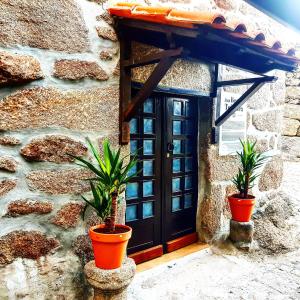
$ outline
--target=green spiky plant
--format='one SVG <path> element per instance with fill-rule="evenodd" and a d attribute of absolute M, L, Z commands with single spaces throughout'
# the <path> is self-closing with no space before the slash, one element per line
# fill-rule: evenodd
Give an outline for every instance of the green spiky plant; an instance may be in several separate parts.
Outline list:
<path fill-rule="evenodd" d="M 95 177 L 88 179 L 90 184 L 93 198 L 88 200 L 85 196 L 82 196 L 83 200 L 87 203 L 87 206 L 91 206 L 97 213 L 100 218 L 105 222 L 105 231 L 109 233 L 115 233 L 116 218 L 118 205 L 118 200 L 120 193 L 124 192 L 126 185 L 136 174 L 128 175 L 137 162 L 136 156 L 132 158 L 126 163 L 126 156 L 121 159 L 121 147 L 116 151 L 112 149 L 108 140 L 104 140 L 103 145 L 103 153 L 102 157 L 98 150 L 87 137 L 87 142 L 90 150 L 95 160 L 95 164 L 81 157 L 70 155 L 76 159 L 78 165 L 91 171 Z"/>
<path fill-rule="evenodd" d="M 263 153 L 259 153 L 255 148 L 256 142 L 252 142 L 248 140 L 244 141 L 240 140 L 242 147 L 242 151 L 237 153 L 240 158 L 241 166 L 237 174 L 232 181 L 235 185 L 239 192 L 239 197 L 243 199 L 248 199 L 249 191 L 254 185 L 255 178 L 259 178 L 260 174 L 256 173 L 257 169 L 261 167 L 267 158 Z"/>

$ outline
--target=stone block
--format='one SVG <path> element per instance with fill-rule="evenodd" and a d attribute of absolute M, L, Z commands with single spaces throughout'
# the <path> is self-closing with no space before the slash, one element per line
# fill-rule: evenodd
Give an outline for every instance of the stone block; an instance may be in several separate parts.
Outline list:
<path fill-rule="evenodd" d="M 250 98 L 247 102 L 247 107 L 256 110 L 265 108 L 269 106 L 270 102 L 270 100 L 272 97 L 271 91 L 270 84 L 266 84 L 253 95 Z"/>
<path fill-rule="evenodd" d="M 59 60 L 55 62 L 54 69 L 54 76 L 61 79 L 72 80 L 78 80 L 86 78 L 95 79 L 95 80 L 104 81 L 109 78 L 106 72 L 95 62 L 75 60 L 70 60 L 62 59 L 64 60 Z"/>
<path fill-rule="evenodd" d="M 284 117 L 297 120 L 300 120 L 300 105 L 290 104 L 286 104 L 284 108 Z"/>
<path fill-rule="evenodd" d="M 281 128 L 281 123 L 282 125 L 281 118 L 282 118 L 280 110 L 270 110 L 270 111 L 253 114 L 253 124 L 258 130 L 265 131 L 276 132 L 280 132 Z"/>
<path fill-rule="evenodd" d="M 106 49 L 108 50 L 103 50 L 101 51 L 99 56 L 100 58 L 101 59 L 106 61 L 111 60 L 113 59 L 114 55 L 118 54 L 117 53 L 117 50 L 115 49 Z"/>
<path fill-rule="evenodd" d="M 300 138 L 298 137 L 289 137 L 286 136 L 282 137 L 282 151 L 284 151 L 290 158 L 295 159 L 300 159 Z"/>
<path fill-rule="evenodd" d="M 300 86 L 294 87 L 296 86 L 287 86 L 286 91 L 286 102 L 290 103 L 299 104 L 300 104 Z"/>
<path fill-rule="evenodd" d="M 7 214 L 5 215 L 12 217 L 16 217 L 21 215 L 36 214 L 46 214 L 50 213 L 53 209 L 53 207 L 52 203 L 45 201 L 40 201 L 28 199 L 24 199 L 26 200 L 18 200 L 10 202 L 7 209 Z"/>
<path fill-rule="evenodd" d="M 88 32 L 81 12 L 75 1 L 45 0 L 44 1 L 34 0 L 26 1 L 12 0 L 1 1 L 0 20 L 1 27 L 0 38 L 0 44 L 5 46 L 8 45 L 21 45 L 44 49 L 50 49 L 72 53 L 89 51 L 90 46 L 88 39 Z"/>
<path fill-rule="evenodd" d="M 3 51 L 0 51 L 0 86 L 6 86 L 14 84 L 22 84 L 39 79 L 44 78 L 39 61 L 33 57 L 28 55 L 23 55 L 15 54 Z"/>
<path fill-rule="evenodd" d="M 21 155 L 27 160 L 32 161 L 46 161 L 58 163 L 71 162 L 75 160 L 69 154 L 76 156 L 83 156 L 87 153 L 87 149 L 85 145 L 66 136 L 58 135 L 47 135 L 47 136 L 30 141 L 30 143 L 24 146 L 20 151 Z"/>
<path fill-rule="evenodd" d="M 7 146 L 13 146 L 21 144 L 21 141 L 18 139 L 14 137 L 10 136 L 1 136 L 0 139 L 0 145 Z"/>
<path fill-rule="evenodd" d="M 245 222 L 239 222 L 232 220 L 230 220 L 230 235 L 229 237 L 232 242 L 237 243 L 235 242 L 246 243 L 251 243 L 253 239 L 254 229 L 254 225 L 253 221 Z"/>
<path fill-rule="evenodd" d="M 74 90 L 67 92 L 60 91 L 53 88 L 41 88 L 25 89 L 17 92 L 5 98 L 0 101 L 0 130 L 13 130 L 35 128 L 64 127 L 70 129 L 98 132 L 100 131 L 109 133 L 114 132 L 118 132 L 119 126 L 119 86 L 112 86 L 110 87 L 97 88 L 88 90 Z"/>
<path fill-rule="evenodd" d="M 89 182 L 83 179 L 91 178 L 92 174 L 88 171 L 81 169 L 75 168 L 70 169 L 60 170 L 42 170 L 32 171 L 26 176 L 26 180 L 30 190 L 35 191 L 39 191 L 47 193 L 51 195 L 68 194 L 80 194 L 86 192 L 90 190 L 90 186 Z"/>
<path fill-rule="evenodd" d="M 296 136 L 299 128 L 300 126 L 300 122 L 298 120 L 286 118 L 283 118 L 283 123 L 282 134 L 286 136 Z"/>
<path fill-rule="evenodd" d="M 14 158 L 7 156 L 1 156 L 0 159 L 0 170 L 2 170 L 14 173 L 15 172 L 16 172 L 18 164 Z"/>
<path fill-rule="evenodd" d="M 237 6 L 237 2 L 234 0 L 214 0 L 214 1 L 219 8 L 230 11 L 231 10 L 237 9 L 236 8 Z"/>
<path fill-rule="evenodd" d="M 94 300 L 123 300 L 127 299 L 127 288 L 133 279 L 136 270 L 136 266 L 134 260 L 126 257 L 123 262 L 122 266 L 120 268 L 111 270 L 104 270 L 96 267 L 94 261 L 91 261 L 85 265 L 84 270 L 88 283 L 93 287 L 94 291 Z"/>
<path fill-rule="evenodd" d="M 112 25 L 113 23 L 113 19 L 111 15 L 106 11 L 104 11 L 104 12 L 96 17 L 97 22 L 98 21 L 102 21 L 102 20 L 106 22 L 107 24 Z"/>
<path fill-rule="evenodd" d="M 96 29 L 99 37 L 104 38 L 102 39 L 110 40 L 114 42 L 116 42 L 118 40 L 117 36 L 115 32 L 112 28 L 104 27 L 97 27 Z"/>
<path fill-rule="evenodd" d="M 4 179 L 0 181 L 0 196 L 4 196 L 5 195 L 10 191 L 16 187 L 17 181 L 16 179 Z"/>
<path fill-rule="evenodd" d="M 84 207 L 84 203 L 68 203 L 62 207 L 51 220 L 51 224 L 52 223 L 65 229 L 71 228 L 72 227 L 76 227 L 77 224 L 80 218 L 80 215 Z"/>

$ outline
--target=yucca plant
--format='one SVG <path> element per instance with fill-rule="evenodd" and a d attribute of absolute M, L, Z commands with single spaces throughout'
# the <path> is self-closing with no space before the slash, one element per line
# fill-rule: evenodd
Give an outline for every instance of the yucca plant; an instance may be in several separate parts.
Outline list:
<path fill-rule="evenodd" d="M 103 154 L 101 158 L 98 148 L 94 146 L 92 142 L 87 137 L 87 142 L 90 150 L 95 160 L 95 164 L 81 157 L 73 156 L 76 160 L 76 163 L 82 167 L 90 170 L 94 175 L 94 177 L 87 179 L 90 183 L 93 199 L 88 199 L 82 195 L 83 200 L 96 211 L 98 215 L 105 223 L 105 230 L 110 233 L 115 233 L 115 228 L 119 194 L 125 190 L 126 185 L 132 177 L 136 176 L 136 174 L 128 175 L 137 162 L 136 156 L 134 157 L 126 164 L 126 156 L 121 159 L 121 150 L 120 148 L 116 151 L 112 149 L 108 140 L 104 140 L 103 145 Z"/>
<path fill-rule="evenodd" d="M 232 180 L 236 187 L 239 191 L 239 197 L 243 199 L 247 199 L 248 197 L 249 189 L 253 187 L 255 179 L 261 175 L 257 173 L 256 174 L 256 170 L 261 167 L 264 162 L 267 158 L 264 154 L 259 152 L 255 150 L 256 141 L 254 142 L 247 140 L 244 141 L 240 140 L 242 147 L 242 151 L 236 153 L 239 155 L 241 163 L 241 167 L 240 167 L 237 175 Z"/>

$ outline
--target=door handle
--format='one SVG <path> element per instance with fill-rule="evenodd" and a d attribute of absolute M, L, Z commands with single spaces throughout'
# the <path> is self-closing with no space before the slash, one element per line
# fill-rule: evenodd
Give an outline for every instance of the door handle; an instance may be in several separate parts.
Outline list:
<path fill-rule="evenodd" d="M 173 152 L 174 148 L 174 144 L 172 143 L 168 143 L 167 146 L 167 150 L 169 153 Z"/>

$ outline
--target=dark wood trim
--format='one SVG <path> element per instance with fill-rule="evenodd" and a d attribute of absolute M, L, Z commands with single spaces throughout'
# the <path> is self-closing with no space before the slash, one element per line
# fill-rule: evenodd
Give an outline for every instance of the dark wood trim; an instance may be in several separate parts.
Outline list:
<path fill-rule="evenodd" d="M 273 76 L 262 76 L 264 77 L 249 78 L 234 80 L 223 81 L 219 81 L 216 83 L 217 87 L 229 86 L 246 85 L 264 81 L 265 82 L 273 82 L 277 80 L 277 77 Z"/>
<path fill-rule="evenodd" d="M 168 242 L 167 243 L 166 251 L 168 252 L 168 253 L 179 249 L 189 245 L 197 242 L 198 240 L 198 234 L 195 232 L 173 240 Z"/>
<path fill-rule="evenodd" d="M 128 256 L 128 257 L 133 259 L 134 260 L 136 264 L 138 264 L 154 259 L 163 255 L 163 246 L 161 245 L 159 245 L 148 249 L 137 252 L 134 253 Z"/>

